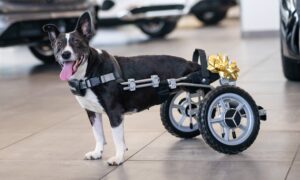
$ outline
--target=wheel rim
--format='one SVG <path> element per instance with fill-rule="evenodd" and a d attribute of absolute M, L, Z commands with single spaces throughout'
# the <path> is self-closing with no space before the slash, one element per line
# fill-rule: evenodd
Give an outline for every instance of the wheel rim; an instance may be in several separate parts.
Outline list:
<path fill-rule="evenodd" d="M 160 32 L 163 27 L 164 27 L 165 23 L 164 21 L 149 21 L 151 22 L 147 22 L 142 24 L 142 28 L 146 31 L 150 33 L 156 33 Z"/>
<path fill-rule="evenodd" d="M 192 132 L 197 131 L 199 130 L 199 126 L 197 121 L 197 117 L 199 109 L 199 99 L 201 98 L 199 93 L 191 94 L 190 97 L 192 110 L 190 112 L 188 102 L 187 96 L 186 98 L 187 93 L 183 91 L 181 91 L 174 96 L 170 104 L 169 109 L 169 115 L 171 122 L 176 129 L 183 132 Z M 189 116 L 191 112 L 192 120 L 193 121 L 191 121 Z"/>
<path fill-rule="evenodd" d="M 48 45 L 39 45 L 32 47 L 40 54 L 44 56 L 53 56 L 54 54 L 51 47 Z"/>
<path fill-rule="evenodd" d="M 231 93 L 226 93 L 217 97 L 211 104 L 208 111 L 208 125 L 211 132 L 214 137 L 219 141 L 224 144 L 229 145 L 237 145 L 243 143 L 250 135 L 253 129 L 254 123 L 254 117 L 253 112 L 250 105 L 244 98 L 239 95 Z"/>

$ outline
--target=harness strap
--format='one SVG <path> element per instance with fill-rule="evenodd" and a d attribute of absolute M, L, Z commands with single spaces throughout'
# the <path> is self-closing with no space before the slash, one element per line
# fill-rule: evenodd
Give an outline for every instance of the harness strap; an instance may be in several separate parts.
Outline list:
<path fill-rule="evenodd" d="M 112 81 L 116 80 L 116 78 L 114 74 L 112 73 L 108 73 L 110 74 L 101 75 L 100 77 L 96 77 L 90 78 L 80 82 L 80 85 L 82 89 L 85 89 L 97 86 L 101 84 L 102 84 Z"/>
<path fill-rule="evenodd" d="M 115 79 L 118 83 L 124 82 L 124 81 L 121 75 L 122 74 L 121 69 L 119 64 L 115 58 L 115 57 L 108 53 L 107 53 L 109 56 L 112 62 L 114 67 L 114 71 Z"/>
<path fill-rule="evenodd" d="M 75 79 L 68 81 L 71 91 L 73 94 L 82 96 L 85 94 L 85 90 L 89 88 L 95 87 L 100 85 L 103 84 L 107 83 L 111 81 L 115 81 L 115 79 L 118 83 L 123 82 L 123 80 L 121 76 L 121 69 L 117 61 L 114 56 L 110 55 L 109 53 L 105 52 L 109 57 L 112 63 L 114 68 L 114 72 L 102 75 L 98 77 L 94 77 L 87 79 L 83 80 L 79 80 Z M 97 49 L 97 50 L 100 55 L 101 51 Z"/>
<path fill-rule="evenodd" d="M 112 73 L 107 73 L 109 74 L 102 75 L 99 77 L 95 77 L 84 80 L 79 80 L 75 79 L 68 81 L 71 91 L 73 94 L 82 96 L 85 94 L 85 90 L 89 88 L 95 87 L 108 82 L 116 80 L 115 75 Z"/>
<path fill-rule="evenodd" d="M 195 49 L 194 53 L 193 54 L 193 62 L 197 63 L 201 65 L 202 82 L 204 84 L 209 84 L 210 82 L 210 74 L 207 68 L 208 64 L 207 65 L 207 60 L 205 51 L 201 49 Z"/>

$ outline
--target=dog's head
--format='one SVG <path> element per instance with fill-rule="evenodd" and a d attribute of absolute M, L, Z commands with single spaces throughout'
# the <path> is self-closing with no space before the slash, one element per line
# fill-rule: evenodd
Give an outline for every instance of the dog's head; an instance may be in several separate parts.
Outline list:
<path fill-rule="evenodd" d="M 61 80 L 69 80 L 72 75 L 77 71 L 79 66 L 87 61 L 89 54 L 89 41 L 93 36 L 95 32 L 91 14 L 89 12 L 85 12 L 79 19 L 76 27 L 74 31 L 67 33 L 61 33 L 56 26 L 52 24 L 48 24 L 43 26 L 43 30 L 49 34 L 49 38 L 53 49 L 56 60 L 62 67 L 62 72 L 61 70 L 60 76 Z"/>

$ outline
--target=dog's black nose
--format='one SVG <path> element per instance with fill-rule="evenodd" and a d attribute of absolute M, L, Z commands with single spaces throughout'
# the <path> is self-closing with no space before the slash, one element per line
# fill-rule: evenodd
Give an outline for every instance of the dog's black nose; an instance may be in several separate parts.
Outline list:
<path fill-rule="evenodd" d="M 71 52 L 69 51 L 64 51 L 62 54 L 62 58 L 67 60 L 68 59 L 71 57 Z"/>

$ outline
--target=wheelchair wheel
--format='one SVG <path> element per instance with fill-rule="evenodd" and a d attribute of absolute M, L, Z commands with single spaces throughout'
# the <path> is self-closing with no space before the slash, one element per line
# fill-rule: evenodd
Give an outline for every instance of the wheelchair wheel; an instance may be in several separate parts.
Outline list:
<path fill-rule="evenodd" d="M 236 154 L 245 150 L 254 142 L 258 134 L 260 126 L 259 112 L 255 102 L 249 94 L 240 88 L 233 86 L 221 86 L 209 92 L 204 98 L 201 104 L 199 118 L 200 129 L 203 139 L 216 151 L 227 154 Z"/>
<path fill-rule="evenodd" d="M 166 102 L 164 102 L 161 106 L 160 112 L 162 123 L 167 131 L 173 135 L 177 137 L 184 138 L 192 138 L 200 135 L 199 126 L 197 120 L 199 106 L 201 98 L 199 93 L 190 94 L 188 99 L 187 92 L 181 91 L 176 94 L 169 97 Z M 191 111 L 190 109 L 189 102 L 191 102 Z M 192 118 L 190 120 L 190 114 Z"/>

